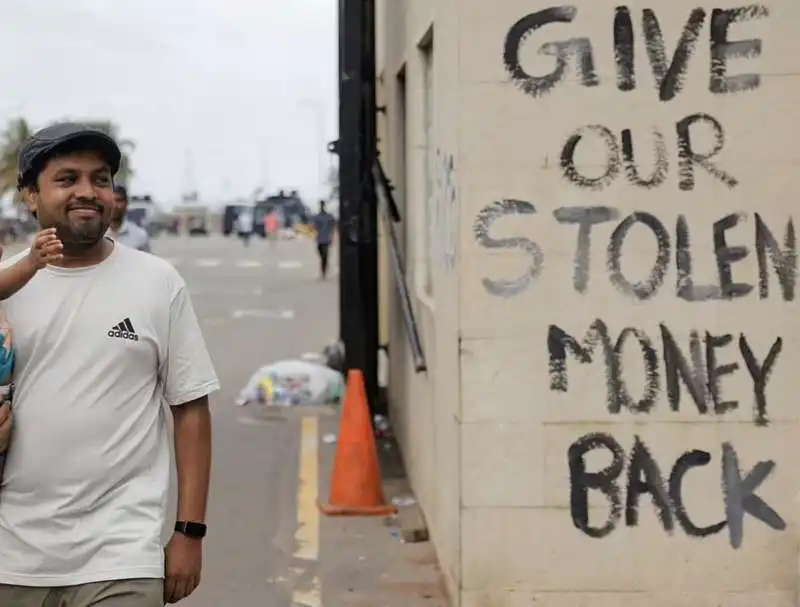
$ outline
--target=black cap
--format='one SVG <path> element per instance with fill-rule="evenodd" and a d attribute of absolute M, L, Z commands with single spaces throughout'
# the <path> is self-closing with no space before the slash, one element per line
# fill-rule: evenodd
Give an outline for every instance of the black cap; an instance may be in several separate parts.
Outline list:
<path fill-rule="evenodd" d="M 52 153 L 65 144 L 70 143 L 82 142 L 86 148 L 96 150 L 110 166 L 113 175 L 119 170 L 122 154 L 114 139 L 99 129 L 82 124 L 65 122 L 52 125 L 39 130 L 24 143 L 20 151 L 18 165 L 18 186 L 22 187 L 29 178 L 32 171 L 41 171 L 45 161 Z"/>

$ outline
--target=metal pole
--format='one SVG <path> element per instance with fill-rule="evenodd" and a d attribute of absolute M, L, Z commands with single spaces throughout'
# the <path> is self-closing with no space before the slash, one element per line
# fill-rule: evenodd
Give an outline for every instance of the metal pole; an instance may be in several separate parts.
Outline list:
<path fill-rule="evenodd" d="M 375 0 L 363 0 L 362 74 L 363 82 L 362 133 L 362 145 L 360 175 L 362 187 L 361 222 L 362 236 L 359 255 L 362 304 L 362 317 L 364 333 L 364 374 L 367 394 L 372 414 L 386 414 L 386 404 L 379 399 L 378 382 L 379 315 L 379 281 L 377 197 L 373 175 L 373 168 L 377 155 L 376 114 L 375 15 Z"/>
<path fill-rule="evenodd" d="M 338 143 L 340 192 L 339 243 L 340 265 L 340 337 L 345 349 L 345 370 L 357 369 L 365 370 L 365 349 L 362 319 L 362 302 L 359 271 L 360 210 L 362 199 L 361 167 L 363 163 L 361 156 L 362 86 L 363 0 L 339 0 L 339 139 Z"/>

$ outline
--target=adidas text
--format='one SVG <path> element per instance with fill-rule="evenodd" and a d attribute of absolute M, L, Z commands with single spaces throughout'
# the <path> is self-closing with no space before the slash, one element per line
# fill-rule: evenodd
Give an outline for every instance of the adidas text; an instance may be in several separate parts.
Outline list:
<path fill-rule="evenodd" d="M 110 337 L 114 337 L 126 339 L 134 341 L 139 341 L 139 336 L 135 334 L 130 333 L 126 331 L 122 331 L 117 329 L 113 329 L 108 331 L 107 335 Z"/>

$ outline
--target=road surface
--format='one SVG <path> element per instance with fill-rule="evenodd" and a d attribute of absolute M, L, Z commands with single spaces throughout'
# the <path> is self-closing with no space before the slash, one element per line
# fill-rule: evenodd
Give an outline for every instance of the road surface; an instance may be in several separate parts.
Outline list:
<path fill-rule="evenodd" d="M 188 607 L 291 606 L 292 585 L 275 582 L 290 578 L 296 544 L 299 461 L 300 416 L 281 411 L 267 413 L 259 407 L 234 407 L 235 396 L 259 366 L 287 358 L 296 358 L 307 352 L 318 352 L 336 337 L 338 330 L 338 301 L 336 280 L 318 281 L 313 248 L 307 241 L 285 241 L 273 246 L 257 238 L 247 249 L 236 238 L 210 237 L 163 237 L 153 241 L 153 252 L 173 263 L 187 283 L 222 385 L 222 391 L 213 397 L 214 462 L 203 580 L 196 594 L 184 603 Z"/>
<path fill-rule="evenodd" d="M 210 237 L 163 237 L 154 241 L 153 252 L 171 261 L 186 280 L 223 388 L 213 399 L 214 461 L 203 582 L 195 594 L 181 604 L 187 607 L 336 607 L 343 604 L 377 607 L 439 607 L 445 605 L 431 544 L 403 545 L 383 519 L 325 519 L 318 514 L 317 501 L 327 496 L 334 445 L 328 441 L 338 430 L 338 412 L 332 408 L 287 408 L 238 407 L 233 404 L 237 394 L 258 366 L 320 350 L 338 336 L 338 292 L 336 252 L 332 251 L 332 274 L 328 281 L 319 280 L 315 244 L 307 240 L 283 241 L 274 246 L 258 238 L 247 249 L 236 238 Z M 404 479 L 397 490 L 407 494 Z"/>

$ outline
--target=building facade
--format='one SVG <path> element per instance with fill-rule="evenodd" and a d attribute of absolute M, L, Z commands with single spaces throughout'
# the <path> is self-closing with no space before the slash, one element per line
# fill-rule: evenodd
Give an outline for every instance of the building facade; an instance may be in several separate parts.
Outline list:
<path fill-rule="evenodd" d="M 378 0 L 377 51 L 380 154 L 400 207 L 403 222 L 395 225 L 429 370 L 415 374 L 393 279 L 384 265 L 383 330 L 389 342 L 392 419 L 454 603 L 463 607 L 581 606 L 787 607 L 798 604 L 798 456 L 796 250 L 793 197 L 800 188 L 800 146 L 795 145 L 800 115 L 800 3 L 792 0 L 746 5 L 678 1 L 624 4 L 602 0 L 577 0 L 570 6 L 532 0 Z"/>

